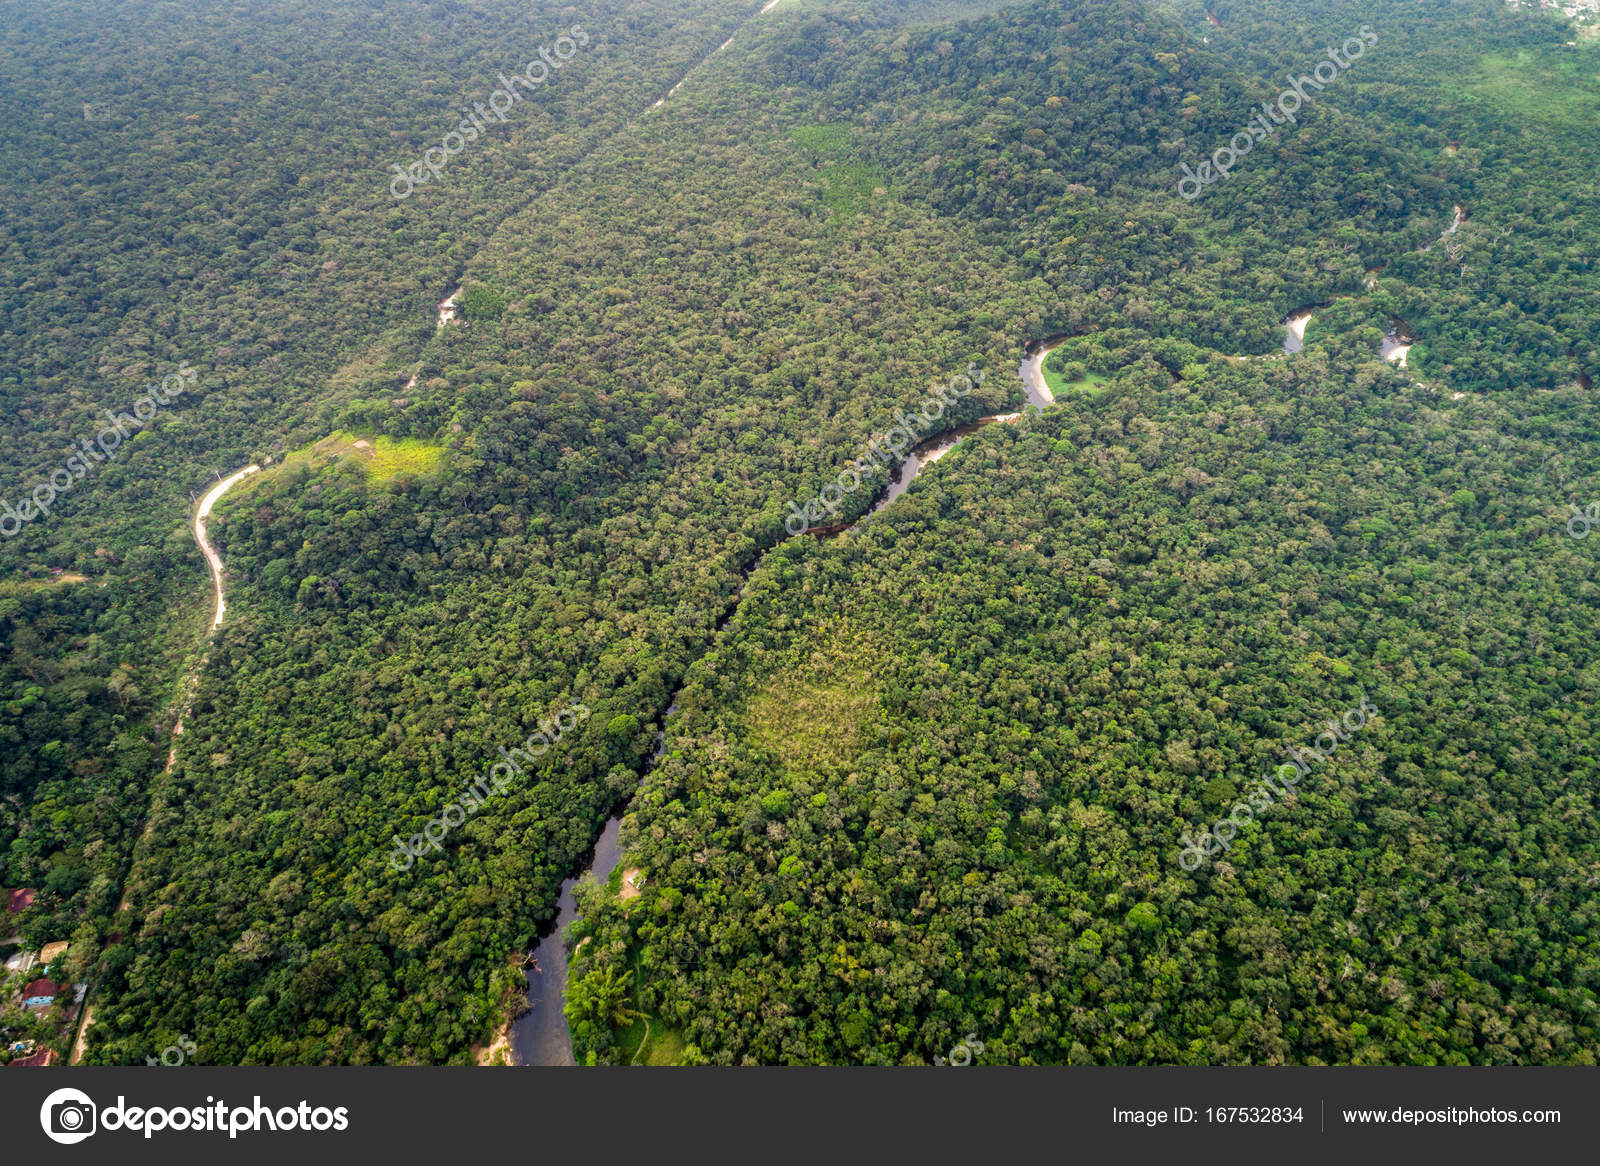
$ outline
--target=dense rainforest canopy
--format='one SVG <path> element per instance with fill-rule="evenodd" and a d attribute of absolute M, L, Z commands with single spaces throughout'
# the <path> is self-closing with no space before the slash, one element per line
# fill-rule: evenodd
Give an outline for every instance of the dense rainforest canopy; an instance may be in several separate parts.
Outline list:
<path fill-rule="evenodd" d="M 1571 508 L 1600 500 L 1595 166 L 1600 46 L 1559 19 L 1485 0 L 943 3 L 602 1 L 589 7 L 326 3 L 308 23 L 297 6 L 119 5 L 40 0 L 0 47 L 2 194 L 3 498 L 17 500 L 152 380 L 189 361 L 199 383 L 0 551 L 0 885 L 39 887 L 23 940 L 74 939 L 68 973 L 92 982 L 88 1061 L 132 1063 L 188 1032 L 211 1063 L 465 1062 L 515 1006 L 519 955 L 553 919 L 556 893 L 616 810 L 640 894 L 587 886 L 567 1010 L 582 1060 L 925 1064 L 970 1032 L 1002 1063 L 1592 1063 L 1600 1042 L 1600 832 L 1594 752 L 1594 541 L 1570 537 Z M 989 375 L 943 424 L 1017 408 L 1023 343 L 1061 335 L 1055 407 L 969 438 L 846 536 L 788 539 L 783 520 L 940 382 L 974 364 Z M 1364 23 L 1377 44 L 1202 198 L 1179 197 L 1180 174 Z M 388 180 L 572 23 L 590 38 L 560 74 L 403 200 Z M 1364 698 L 1378 715 L 1199 870 L 1179 864 L 1181 834 L 1206 831 L 1283 758 Z M 590 715 L 404 872 L 388 856 L 543 721 L 580 702 Z M 184 523 L 191 494 L 251 460 L 266 468 L 227 495 L 211 525 L 230 574 L 228 622 L 206 648 L 208 580 Z M 1303 352 L 1280 354 L 1285 316 L 1315 305 Z M 1416 340 L 1403 370 L 1377 354 L 1393 329 Z M 460 318 L 436 327 L 434 303 L 460 286 Z"/>

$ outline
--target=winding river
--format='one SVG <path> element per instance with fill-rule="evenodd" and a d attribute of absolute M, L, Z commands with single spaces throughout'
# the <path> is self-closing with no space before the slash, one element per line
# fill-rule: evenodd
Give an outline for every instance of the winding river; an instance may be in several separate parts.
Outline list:
<path fill-rule="evenodd" d="M 511 1022 L 510 1030 L 511 1064 L 522 1066 L 570 1066 L 575 1064 L 564 1010 L 568 965 L 564 935 L 577 916 L 574 888 L 588 874 L 604 885 L 621 859 L 620 828 L 625 808 L 606 821 L 583 870 L 561 883 L 555 922 L 542 935 L 525 969 L 529 1010 Z M 964 438 L 990 424 L 1014 422 L 1024 414 L 1010 413 L 983 417 L 941 433 L 913 447 L 896 468 L 889 485 L 862 518 L 881 511 L 906 492 L 921 471 L 939 460 Z M 1056 401 L 1042 371 L 1045 360 L 1070 335 L 1057 335 L 1028 343 L 1018 373 L 1029 407 L 1044 409 Z M 1285 320 L 1284 354 L 1302 351 L 1306 329 L 1318 304 L 1295 310 Z M 1397 320 L 1395 328 L 1384 340 L 1383 355 L 1403 366 L 1412 340 Z M 828 538 L 858 524 L 859 519 L 811 529 L 810 534 Z M 659 763 L 665 751 L 665 731 L 658 734 L 657 748 L 649 769 Z M 666 712 L 669 717 L 676 708 L 675 701 Z"/>
<path fill-rule="evenodd" d="M 574 1066 L 570 1033 L 564 1012 L 568 965 L 564 934 L 578 916 L 574 890 L 584 875 L 591 875 L 603 886 L 620 860 L 620 830 L 623 811 L 607 819 L 582 871 L 561 883 L 555 922 L 538 944 L 525 968 L 529 1011 L 512 1022 L 510 1036 L 511 1064 L 522 1066 Z M 665 729 L 657 733 L 657 745 L 646 773 L 660 763 L 666 752 Z M 664 723 L 678 708 L 674 699 L 663 716 Z"/>
<path fill-rule="evenodd" d="M 1420 250 L 1427 253 L 1437 242 L 1441 242 L 1456 232 L 1465 220 L 1466 216 L 1465 208 L 1458 204 L 1453 207 L 1453 218 L 1451 224 L 1445 229 L 1434 243 L 1424 244 Z"/>
<path fill-rule="evenodd" d="M 604 885 L 621 860 L 620 829 L 625 807 L 605 823 L 582 871 L 561 883 L 556 919 L 542 935 L 525 968 L 529 1010 L 510 1022 L 510 1063 L 519 1066 L 571 1066 L 575 1064 L 564 1009 L 568 967 L 565 933 L 577 917 L 576 886 L 588 874 Z M 941 433 L 915 446 L 900 463 L 888 487 L 866 514 L 878 513 L 904 493 L 922 470 L 936 462 L 967 436 L 991 424 L 1016 422 L 1024 413 L 1017 412 L 983 417 Z M 1030 344 L 1018 372 L 1028 403 L 1041 409 L 1054 403 L 1054 397 L 1043 377 L 1044 358 L 1066 337 L 1052 337 Z M 645 774 L 665 756 L 665 730 L 658 733 L 656 750 Z M 824 537 L 854 526 L 860 519 L 830 528 L 816 528 L 809 533 Z M 664 713 L 663 722 L 677 710 L 675 699 Z M 719 632 L 727 616 L 718 625 Z"/>
<path fill-rule="evenodd" d="M 1065 340 L 1068 336 L 1054 336 L 1025 345 L 1024 358 L 1019 369 L 1019 376 L 1023 382 L 1028 404 L 1042 409 L 1054 403 L 1054 396 L 1044 377 L 1043 364 L 1048 355 Z"/>
<path fill-rule="evenodd" d="M 540 940 L 525 971 L 528 986 L 527 1001 L 531 1009 L 513 1022 L 511 1032 L 512 1064 L 526 1066 L 570 1066 L 574 1064 L 570 1033 L 564 1012 L 568 964 L 564 934 L 578 915 L 574 890 L 580 879 L 590 874 L 602 884 L 609 878 L 620 858 L 619 841 L 621 814 L 607 820 L 592 850 L 588 865 L 581 873 L 565 880 L 560 887 L 557 917 L 551 931 Z"/>

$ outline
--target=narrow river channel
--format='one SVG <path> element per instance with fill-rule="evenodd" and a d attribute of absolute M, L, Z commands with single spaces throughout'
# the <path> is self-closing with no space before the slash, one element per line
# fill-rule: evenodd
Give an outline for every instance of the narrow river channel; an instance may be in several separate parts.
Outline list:
<path fill-rule="evenodd" d="M 591 873 L 598 882 L 605 883 L 620 859 L 619 839 L 621 815 L 608 819 L 595 845 L 587 869 L 563 882 L 558 899 L 558 915 L 552 930 L 539 943 L 526 970 L 529 1011 L 512 1023 L 511 1043 L 513 1064 L 527 1066 L 569 1066 L 574 1064 L 570 1034 L 564 1012 L 568 962 L 563 935 L 578 915 L 574 889 L 581 878 Z"/>
<path fill-rule="evenodd" d="M 555 922 L 541 938 L 524 970 L 528 985 L 529 1011 L 512 1021 L 510 1034 L 511 1064 L 521 1066 L 570 1066 L 575 1064 L 564 1008 L 569 963 L 564 934 L 578 916 L 574 888 L 588 874 L 604 885 L 620 861 L 620 827 L 626 808 L 606 821 L 584 868 L 561 884 Z M 1023 416 L 1022 412 L 986 416 L 944 432 L 915 446 L 898 465 L 898 475 L 866 514 L 876 514 L 902 495 L 924 468 L 935 463 L 964 438 L 991 424 L 1014 422 Z M 1043 375 L 1043 361 L 1063 337 L 1052 337 L 1029 346 L 1018 372 L 1029 405 L 1043 409 L 1055 401 Z M 660 732 L 650 769 L 665 756 L 665 731 Z M 810 533 L 825 537 L 855 523 L 844 523 L 836 528 L 817 528 Z M 663 722 L 677 709 L 675 700 L 667 709 Z"/>
<path fill-rule="evenodd" d="M 565 880 L 560 889 L 557 920 L 541 939 L 526 970 L 530 1010 L 511 1023 L 511 1064 L 523 1066 L 569 1066 L 575 1064 L 564 1009 L 569 958 L 563 936 L 578 914 L 573 890 L 581 878 L 591 874 L 603 885 L 621 860 L 620 830 L 623 811 L 606 821 L 589 859 L 581 873 Z M 882 496 L 875 502 L 864 517 L 880 511 L 904 494 L 921 471 L 939 460 L 964 438 L 990 424 L 1014 422 L 1024 414 L 1010 413 L 979 418 L 924 441 L 908 452 Z M 1043 365 L 1050 352 L 1068 337 L 1054 336 L 1028 344 L 1018 372 L 1029 407 L 1044 409 L 1056 400 L 1044 377 Z M 1287 334 L 1282 350 L 1289 355 L 1301 351 L 1313 310 L 1307 306 L 1291 314 L 1284 322 Z M 1392 334 L 1385 341 L 1384 355 L 1392 359 L 1396 349 L 1402 366 L 1409 343 Z M 862 520 L 813 529 L 808 533 L 820 537 L 832 537 Z M 657 749 L 651 767 L 660 762 L 665 750 L 665 732 L 658 735 Z M 676 707 L 675 701 L 665 715 L 670 716 Z"/>

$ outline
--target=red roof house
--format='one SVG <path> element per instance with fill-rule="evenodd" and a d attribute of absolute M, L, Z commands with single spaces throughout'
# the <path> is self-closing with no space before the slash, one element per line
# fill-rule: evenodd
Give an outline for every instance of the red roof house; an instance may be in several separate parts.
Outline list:
<path fill-rule="evenodd" d="M 24 1007 L 45 1007 L 51 1003 L 59 989 L 58 985 L 51 980 L 41 978 L 27 984 L 24 988 L 22 994 Z"/>
<path fill-rule="evenodd" d="M 35 900 L 36 891 L 31 888 L 22 888 L 10 892 L 7 907 L 8 912 L 12 914 L 18 914 L 32 906 Z"/>
<path fill-rule="evenodd" d="M 10 1061 L 8 1067 L 46 1067 L 52 1064 L 54 1057 L 54 1049 L 47 1049 L 28 1057 Z"/>

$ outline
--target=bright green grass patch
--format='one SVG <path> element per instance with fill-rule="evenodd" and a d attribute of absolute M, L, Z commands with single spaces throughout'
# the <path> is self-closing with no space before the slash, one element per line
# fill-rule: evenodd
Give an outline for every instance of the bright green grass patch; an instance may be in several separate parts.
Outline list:
<path fill-rule="evenodd" d="M 620 1054 L 618 1059 L 622 1064 L 653 1066 L 682 1066 L 687 1045 L 681 1031 L 670 1029 L 660 1018 L 643 1012 L 642 987 L 643 973 L 639 954 L 634 952 L 630 960 L 633 988 L 632 1001 L 637 1017 L 623 1029 L 613 1029 L 613 1036 Z"/>
<path fill-rule="evenodd" d="M 402 475 L 421 475 L 434 470 L 442 455 L 442 446 L 422 439 L 396 439 L 380 436 L 376 440 L 368 465 L 369 477 L 385 482 Z"/>
<path fill-rule="evenodd" d="M 889 178 L 881 168 L 861 162 L 849 160 L 852 152 L 851 127 L 843 122 L 794 127 L 790 131 L 790 138 L 806 153 L 813 167 L 813 176 L 822 186 L 822 201 L 828 206 L 831 218 L 846 217 L 865 209 L 873 199 L 888 193 Z"/>
<path fill-rule="evenodd" d="M 613 1032 L 620 1055 L 619 1059 L 623 1064 L 647 1066 L 677 1066 L 683 1064 L 686 1041 L 680 1031 L 667 1028 L 658 1018 L 651 1016 L 635 1021 L 626 1028 Z"/>
<path fill-rule="evenodd" d="M 1513 55 L 1485 54 L 1477 74 L 1466 79 L 1464 86 L 1450 86 L 1469 98 L 1490 102 L 1497 111 L 1512 113 L 1529 120 L 1593 124 L 1600 116 L 1600 60 L 1594 51 L 1563 48 L 1546 50 L 1520 49 Z"/>
<path fill-rule="evenodd" d="M 1095 374 L 1091 374 L 1079 380 L 1067 383 L 1065 387 L 1068 393 L 1080 393 L 1091 398 L 1099 397 L 1105 392 L 1109 383 L 1107 379 Z M 1052 395 L 1057 390 L 1052 389 Z"/>
<path fill-rule="evenodd" d="M 640 1063 L 652 1066 L 672 1066 L 682 1064 L 686 1042 L 681 1031 L 661 1027 L 652 1029 L 652 1035 Z"/>
<path fill-rule="evenodd" d="M 383 483 L 404 475 L 416 476 L 432 472 L 443 455 L 443 445 L 421 439 L 363 435 L 341 431 L 286 456 L 284 466 L 306 461 L 314 470 L 339 461 L 352 460 L 363 466 L 370 480 Z"/>
<path fill-rule="evenodd" d="M 1075 380 L 1067 381 L 1063 378 L 1052 378 L 1046 375 L 1046 383 L 1053 395 L 1064 393 L 1070 394 L 1077 393 L 1093 398 L 1102 395 L 1110 383 L 1108 378 L 1096 373 L 1090 373 Z"/>
<path fill-rule="evenodd" d="M 789 770 L 828 773 L 848 765 L 857 754 L 866 729 L 881 722 L 880 701 L 875 673 L 884 657 L 866 637 L 856 637 L 841 628 L 808 642 L 803 660 L 787 661 L 773 670 L 768 681 L 748 698 L 743 713 L 749 740 L 775 754 Z M 774 803 L 768 812 L 781 817 L 788 790 L 780 786 L 770 796 Z"/>
<path fill-rule="evenodd" d="M 1081 363 L 1067 359 L 1058 351 L 1047 357 L 1042 368 L 1044 380 L 1052 395 L 1058 397 L 1076 393 L 1092 398 L 1102 395 L 1110 383 L 1109 376 L 1089 369 Z"/>
<path fill-rule="evenodd" d="M 844 155 L 850 147 L 851 128 L 846 123 L 827 123 L 796 127 L 790 130 L 790 138 L 803 149 L 814 155 L 839 157 Z"/>
<path fill-rule="evenodd" d="M 866 208 L 874 198 L 887 194 L 888 178 L 880 168 L 858 163 L 846 163 L 828 166 L 819 173 L 823 188 L 822 200 L 829 208 L 831 217 L 848 216 Z"/>

